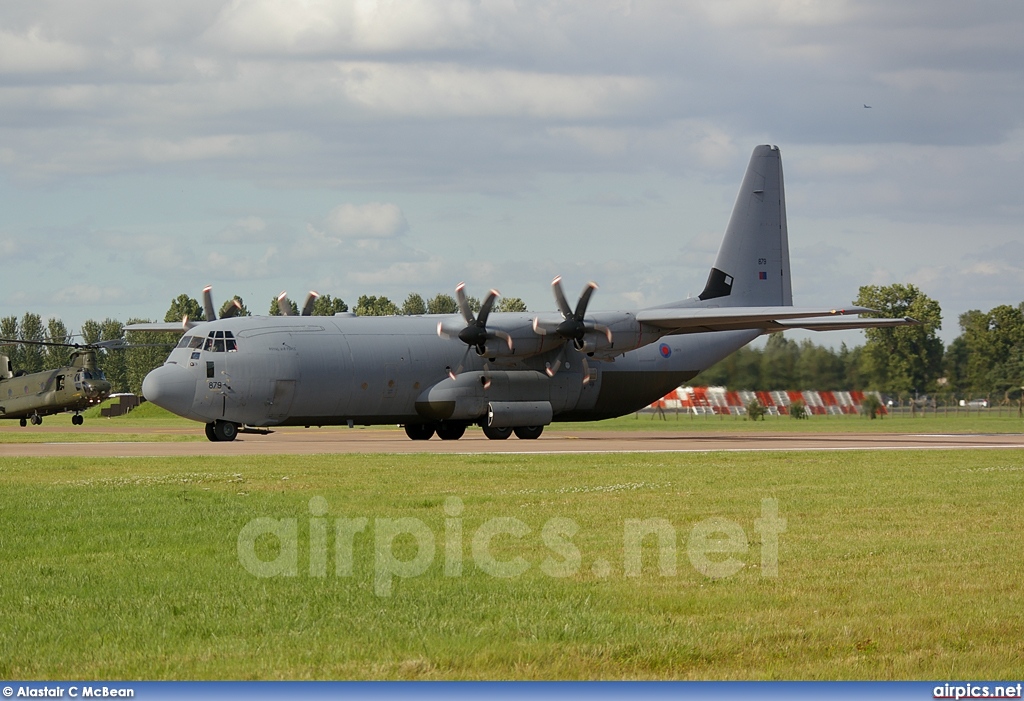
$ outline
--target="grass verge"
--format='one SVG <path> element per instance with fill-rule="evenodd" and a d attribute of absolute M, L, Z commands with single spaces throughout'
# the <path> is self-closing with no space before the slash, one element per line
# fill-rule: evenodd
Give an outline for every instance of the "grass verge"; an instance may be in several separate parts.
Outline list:
<path fill-rule="evenodd" d="M 162 459 L 5 459 L 0 462 L 0 674 L 4 678 L 248 679 L 252 678 L 569 679 L 848 679 L 1019 678 L 1024 603 L 1019 571 L 1023 557 L 1024 450 L 966 452 L 701 454 L 546 456 L 446 456 L 412 455 Z M 240 532 L 260 517 L 295 527 L 295 576 L 256 577 L 239 559 Z M 640 576 L 625 576 L 627 520 L 653 518 L 674 546 L 674 571 L 663 570 L 653 535 L 643 542 Z M 778 576 L 765 576 L 762 510 L 765 499 L 776 500 L 787 530 L 779 535 Z M 252 552 L 264 562 L 288 562 L 279 540 L 266 534 L 252 540 Z M 367 518 L 365 529 L 355 536 L 351 559 L 335 528 L 349 518 Z M 418 576 L 389 576 L 390 592 L 383 596 L 380 569 L 400 571 L 402 562 L 426 565 Z M 708 529 L 732 538 L 710 540 L 731 551 L 692 556 Z M 485 551 L 499 563 L 527 566 L 512 577 L 489 575 Z M 707 577 L 706 562 L 738 566 L 730 576 Z M 481 549 L 488 528 L 495 537 Z"/>

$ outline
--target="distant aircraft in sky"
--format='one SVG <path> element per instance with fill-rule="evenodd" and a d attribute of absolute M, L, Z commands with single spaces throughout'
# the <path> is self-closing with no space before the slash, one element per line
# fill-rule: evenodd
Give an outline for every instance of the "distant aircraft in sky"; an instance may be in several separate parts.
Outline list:
<path fill-rule="evenodd" d="M 871 109 L 872 107 L 872 106 L 865 104 L 862 106 L 867 109 Z"/>
<path fill-rule="evenodd" d="M 627 414 L 642 408 L 761 335 L 791 329 L 832 330 L 917 324 L 910 318 L 874 319 L 849 316 L 874 311 L 860 307 L 793 307 L 783 178 L 779 148 L 765 145 L 754 149 L 717 257 L 699 297 L 639 310 L 589 312 L 589 303 L 597 285 L 588 283 L 574 306 L 567 300 L 559 277 L 551 284 L 558 311 L 538 314 L 490 312 L 498 293 L 492 290 L 474 316 L 461 283 L 456 289 L 460 314 L 380 317 L 290 315 L 275 317 L 216 318 L 209 289 L 204 291 L 205 322 L 185 324 L 186 332 L 163 366 L 151 371 L 142 385 L 145 398 L 175 414 L 204 423 L 210 441 L 232 440 L 246 427 L 401 424 L 413 440 L 459 439 L 470 425 L 479 425 L 489 439 L 536 439 L 551 421 L 593 421 Z M 181 330 L 183 325 L 147 324 L 128 326 L 128 330 Z"/>

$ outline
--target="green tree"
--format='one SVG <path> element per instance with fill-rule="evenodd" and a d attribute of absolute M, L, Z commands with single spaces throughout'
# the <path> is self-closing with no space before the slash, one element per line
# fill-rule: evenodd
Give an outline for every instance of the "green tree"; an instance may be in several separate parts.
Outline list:
<path fill-rule="evenodd" d="M 20 324 L 21 333 L 20 338 L 24 341 L 45 341 L 45 332 L 40 315 L 31 313 L 25 313 Z M 45 353 L 42 346 L 36 345 L 24 345 L 21 353 L 22 368 L 28 373 L 39 372 L 45 368 Z"/>
<path fill-rule="evenodd" d="M 169 333 L 133 332 L 129 331 L 124 334 L 129 347 L 122 351 L 112 351 L 105 356 L 105 360 L 109 360 L 121 352 L 124 357 L 124 381 L 127 391 L 140 394 L 142 390 L 142 382 L 149 372 L 164 363 L 170 350 L 180 338 L 181 334 Z M 139 323 L 151 323 L 146 319 L 129 319 L 128 325 Z"/>
<path fill-rule="evenodd" d="M 340 298 L 334 298 L 329 294 L 319 296 L 314 303 L 312 315 L 317 316 L 333 316 L 339 313 L 344 313 L 349 311 L 348 305 Z"/>
<path fill-rule="evenodd" d="M 848 388 L 845 377 L 845 367 L 841 357 L 829 348 L 813 344 L 810 340 L 806 339 L 800 342 L 796 367 L 797 383 L 794 389 L 827 390 L 844 390 Z"/>
<path fill-rule="evenodd" d="M 864 286 L 860 288 L 855 304 L 879 310 L 879 314 L 865 316 L 896 317 L 911 317 L 919 321 L 920 325 L 889 328 L 865 329 L 866 341 L 864 348 L 864 368 L 874 388 L 906 395 L 933 390 L 942 369 L 943 344 L 936 334 L 941 327 L 941 309 L 938 302 L 930 298 L 913 285 L 893 284 L 886 286 Z"/>
<path fill-rule="evenodd" d="M 358 298 L 355 310 L 356 316 L 389 316 L 396 315 L 400 312 L 398 308 L 389 298 L 382 296 L 369 296 L 363 295 Z"/>
<path fill-rule="evenodd" d="M 17 317 L 13 315 L 0 319 L 0 338 L 3 338 L 15 340 L 20 339 L 20 328 Z M 1 347 L 0 352 L 8 356 L 12 366 L 15 370 L 21 369 L 23 365 L 23 347 L 17 343 Z"/>
<path fill-rule="evenodd" d="M 271 316 L 282 316 L 279 305 L 280 301 L 278 297 L 274 297 L 271 301 L 268 314 Z M 288 304 L 292 315 L 297 315 L 300 313 L 296 302 L 288 298 L 287 303 Z"/>
<path fill-rule="evenodd" d="M 799 344 L 786 338 L 780 333 L 776 333 L 769 336 L 762 354 L 759 386 L 752 388 L 759 390 L 780 390 L 798 387 L 797 367 L 801 350 Z"/>
<path fill-rule="evenodd" d="M 947 375 L 963 394 L 986 395 L 992 392 L 1004 394 L 1010 390 L 1019 389 L 1024 381 L 1024 303 L 1018 306 L 1000 305 L 986 313 L 976 310 L 967 311 L 958 318 L 962 334 L 951 344 L 946 365 Z"/>
<path fill-rule="evenodd" d="M 236 295 L 225 301 L 220 308 L 218 314 L 218 318 L 223 318 L 231 308 L 236 306 L 237 302 L 238 311 L 233 316 L 243 317 L 251 316 L 251 312 L 247 308 L 243 300 L 240 296 Z"/>
<path fill-rule="evenodd" d="M 202 306 L 198 301 L 186 294 L 181 294 L 172 301 L 170 306 L 164 316 L 164 322 L 181 322 L 185 318 L 195 321 L 201 321 L 205 319 L 205 315 Z"/>
<path fill-rule="evenodd" d="M 521 298 L 515 297 L 503 297 L 495 304 L 494 310 L 500 312 L 527 312 L 528 310 L 526 305 Z"/>
<path fill-rule="evenodd" d="M 104 372 L 112 387 L 112 392 L 119 393 L 131 391 L 128 380 L 127 350 L 111 350 L 109 351 L 100 351 L 102 357 L 97 358 L 98 365 Z M 123 324 L 116 320 L 108 318 L 101 323 L 93 321 L 87 321 L 83 326 L 83 334 L 88 339 L 95 333 L 95 339 L 89 342 L 120 340 L 125 340 L 125 333 Z M 164 334 L 136 334 L 143 339 L 139 342 L 154 342 L 151 337 L 155 336 L 162 337 Z"/>
<path fill-rule="evenodd" d="M 427 302 L 427 309 L 429 314 L 453 314 L 458 312 L 458 306 L 456 300 L 450 295 L 440 293 Z"/>
<path fill-rule="evenodd" d="M 71 335 L 63 322 L 57 318 L 50 318 L 47 323 L 46 336 L 45 340 L 49 343 L 69 344 L 71 340 Z M 67 364 L 71 349 L 65 346 L 45 346 L 44 363 L 46 368 L 57 368 Z"/>
<path fill-rule="evenodd" d="M 403 304 L 401 312 L 404 315 L 421 315 L 427 313 L 427 306 L 421 295 L 414 293 L 410 293 Z"/>

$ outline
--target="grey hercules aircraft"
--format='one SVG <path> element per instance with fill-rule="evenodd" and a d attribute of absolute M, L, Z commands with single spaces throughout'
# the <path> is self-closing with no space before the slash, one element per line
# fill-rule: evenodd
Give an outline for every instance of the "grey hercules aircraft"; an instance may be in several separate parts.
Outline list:
<path fill-rule="evenodd" d="M 596 284 L 587 284 L 574 308 L 564 294 L 559 277 L 552 284 L 558 311 L 544 314 L 490 312 L 498 293 L 492 290 L 474 316 L 461 283 L 456 289 L 461 314 L 388 317 L 310 316 L 311 302 L 299 316 L 214 318 L 208 288 L 205 292 L 207 322 L 184 322 L 185 334 L 165 363 L 146 376 L 142 390 L 148 400 L 181 416 L 205 423 L 210 441 L 231 440 L 246 427 L 401 424 L 412 440 L 459 439 L 470 425 L 480 425 L 488 439 L 537 438 L 550 421 L 588 421 L 625 415 L 640 409 L 763 334 L 793 329 L 832 330 L 917 324 L 910 318 L 884 319 L 850 316 L 874 311 L 859 307 L 793 307 L 792 302 L 787 225 L 779 148 L 759 145 L 753 152 L 717 258 L 699 297 L 641 310 L 587 312 Z M 129 330 L 182 330 L 182 325 L 133 325 Z M 284 294 L 278 308 L 291 310 Z"/>

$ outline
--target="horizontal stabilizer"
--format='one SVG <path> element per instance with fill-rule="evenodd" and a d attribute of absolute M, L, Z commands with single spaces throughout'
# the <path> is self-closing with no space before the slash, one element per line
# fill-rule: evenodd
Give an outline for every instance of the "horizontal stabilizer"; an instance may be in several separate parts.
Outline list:
<path fill-rule="evenodd" d="M 785 307 L 675 308 L 660 308 L 637 312 L 636 319 L 642 323 L 667 330 L 669 334 L 696 333 L 714 331 L 757 329 L 775 329 L 782 320 L 850 315 L 875 312 L 875 310 L 857 306 L 839 309 Z"/>
<path fill-rule="evenodd" d="M 825 331 L 874 328 L 886 328 L 921 324 L 922 322 L 909 317 L 901 318 L 857 318 L 784 320 L 776 322 L 777 331 L 792 329 L 800 329 L 816 331 Z"/>

